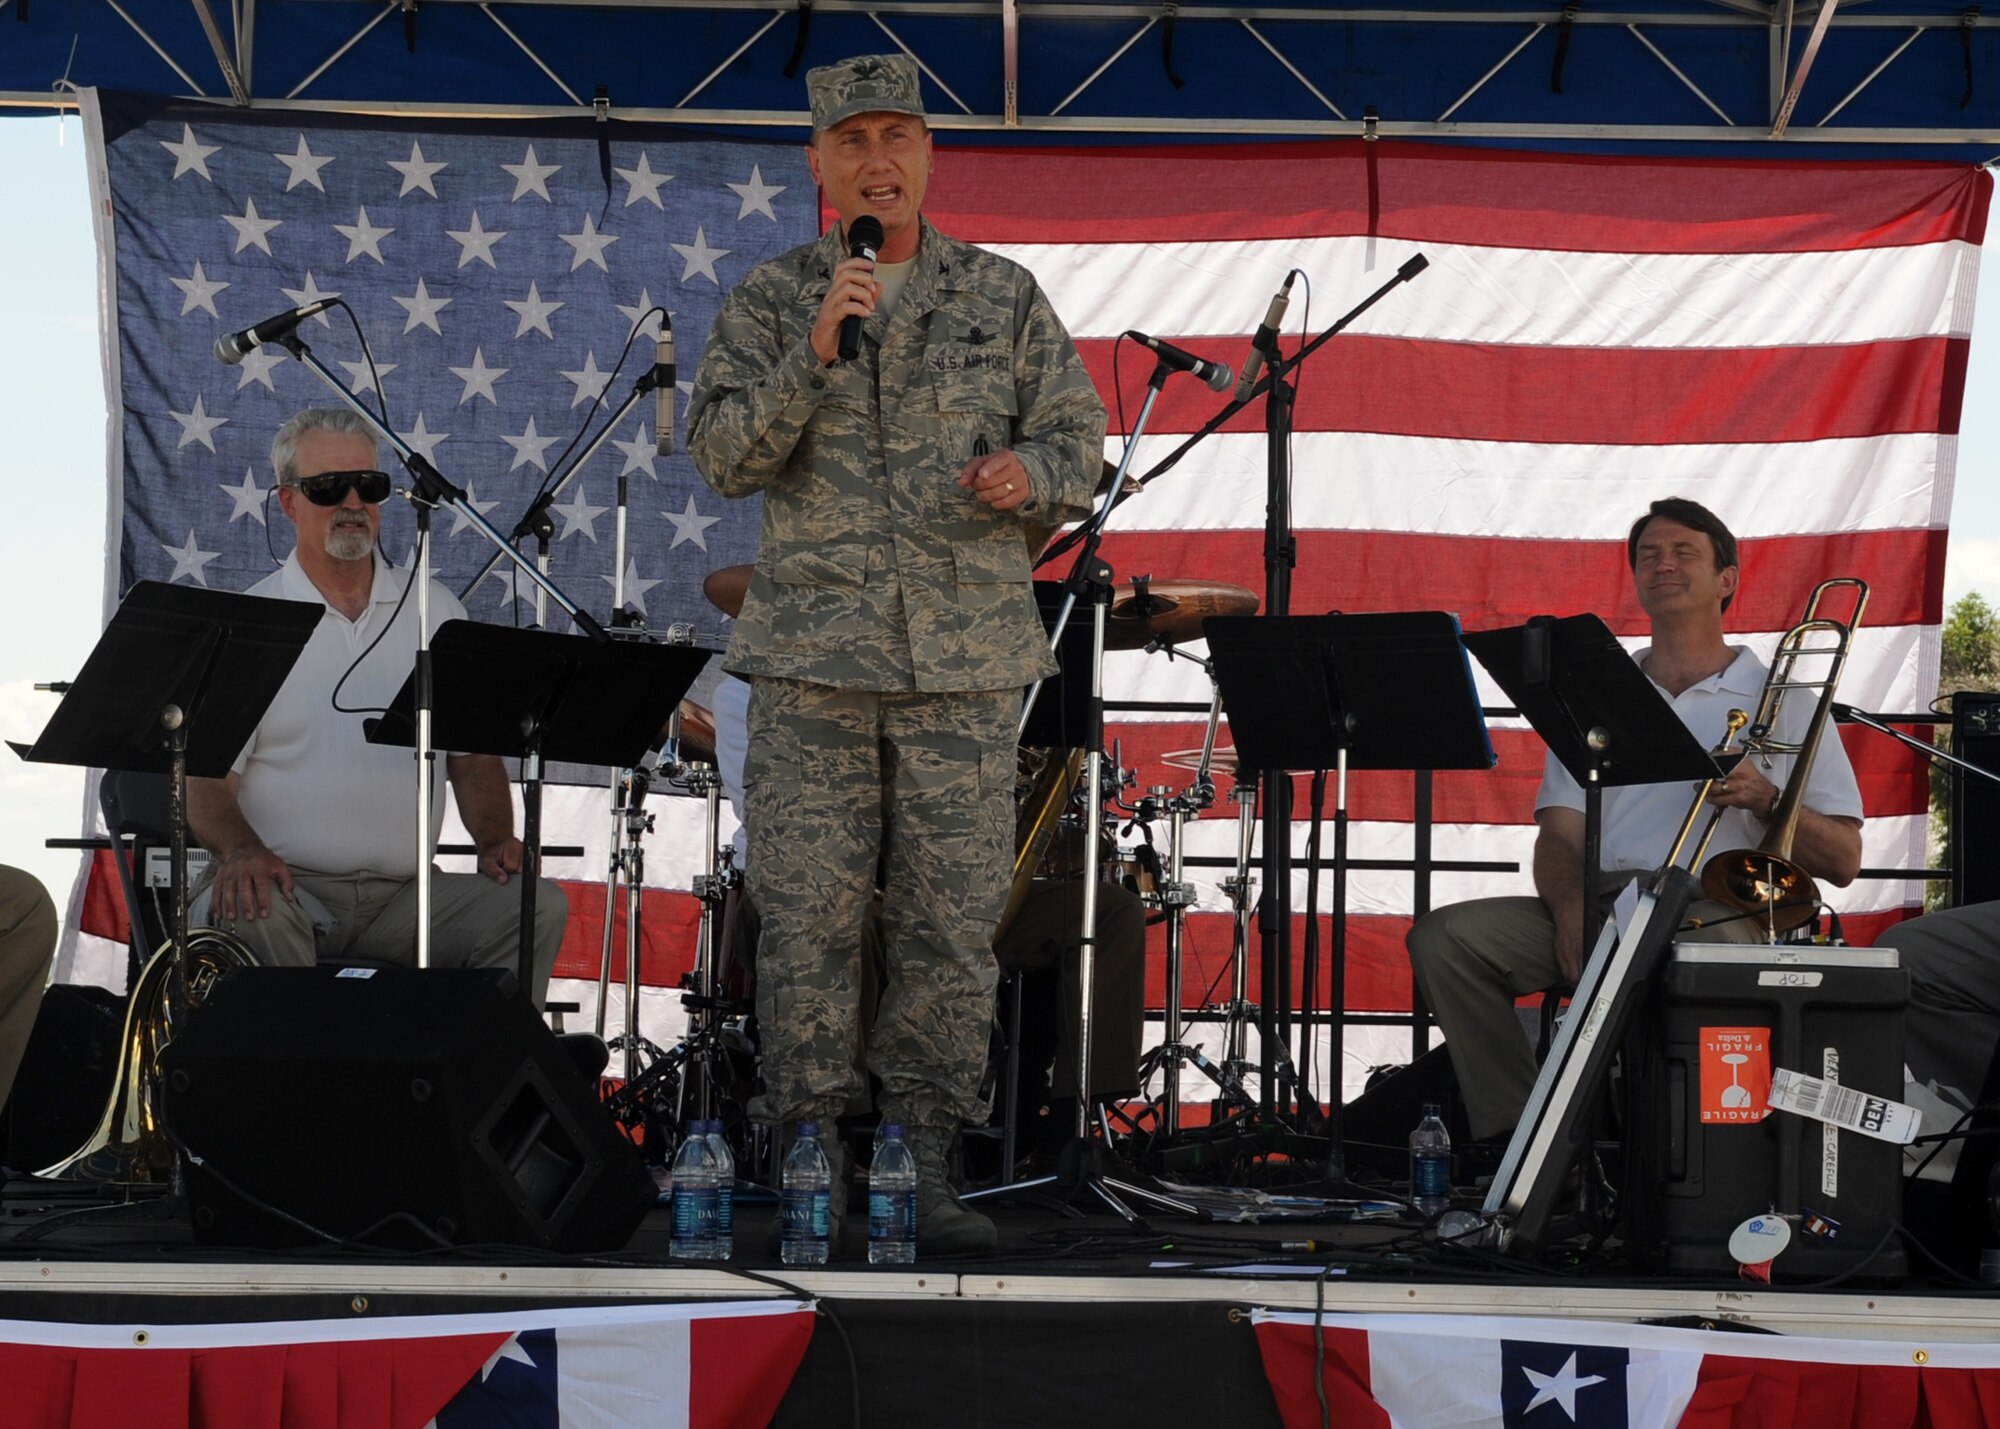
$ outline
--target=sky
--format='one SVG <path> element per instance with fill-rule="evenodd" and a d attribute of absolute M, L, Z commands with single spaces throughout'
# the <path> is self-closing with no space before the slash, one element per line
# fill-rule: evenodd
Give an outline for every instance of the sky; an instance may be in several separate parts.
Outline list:
<path fill-rule="evenodd" d="M 76 674 L 102 626 L 105 548 L 106 404 L 99 347 L 96 258 L 81 123 L 75 118 L 0 116 L 0 169 L 13 218 L 0 221 L 0 430 L 8 431 L 13 455 L 0 470 L 9 533 L 0 561 L 0 736 L 25 743 L 37 736 L 57 701 L 33 686 Z M 1992 480 L 2000 450 L 2000 341 L 1972 343 L 1958 458 L 1945 593 L 1947 604 L 1973 589 L 2000 603 L 2000 483 Z M 77 867 L 76 854 L 45 849 L 44 838 L 74 836 L 83 825 L 85 798 L 83 771 L 25 762 L 0 750 L 0 860 L 40 876 L 64 908 Z M 1977 312 L 2000 313 L 2000 279 L 1984 266 Z"/>

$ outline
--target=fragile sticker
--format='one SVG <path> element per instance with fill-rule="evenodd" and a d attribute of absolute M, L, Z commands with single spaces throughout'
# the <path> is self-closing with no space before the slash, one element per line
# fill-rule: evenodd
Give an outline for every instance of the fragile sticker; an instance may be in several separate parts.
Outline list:
<path fill-rule="evenodd" d="M 1767 1102 L 1772 1080 L 1770 1029 L 1749 1027 L 1705 1027 L 1700 1030 L 1700 1121 L 1704 1124 L 1757 1124 L 1772 1112 Z"/>

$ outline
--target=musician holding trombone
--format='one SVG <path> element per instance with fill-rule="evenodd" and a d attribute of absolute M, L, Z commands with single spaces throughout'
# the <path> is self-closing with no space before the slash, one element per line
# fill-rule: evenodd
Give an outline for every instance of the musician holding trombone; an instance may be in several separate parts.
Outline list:
<path fill-rule="evenodd" d="M 1536 799 L 1537 838 L 1532 859 L 1536 896 L 1481 899 L 1438 908 L 1413 925 L 1406 940 L 1418 986 L 1445 1034 L 1475 1140 L 1504 1139 L 1518 1119 L 1537 1074 L 1534 1056 L 1515 1008 L 1517 998 L 1575 984 L 1587 953 L 1583 858 L 1584 792 L 1551 754 Z M 1758 710 L 1768 669 L 1749 649 L 1725 641 L 1723 618 L 1740 584 L 1737 540 L 1719 518 L 1693 500 L 1671 498 L 1653 502 L 1627 534 L 1628 565 L 1640 606 L 1649 618 L 1652 643 L 1633 657 L 1692 733 L 1709 749 L 1723 747 L 1732 711 Z M 1745 757 L 1707 789 L 1706 804 L 1718 817 L 1710 838 L 1718 849 L 1748 849 L 1759 845 L 1776 814 L 1797 815 L 1789 858 L 1814 879 L 1841 887 L 1860 870 L 1862 806 L 1854 775 L 1837 734 L 1807 758 L 1804 789 L 1784 800 L 1799 754 Z M 1688 810 L 1688 786 L 1676 783 L 1606 789 L 1602 801 L 1600 911 L 1606 915 L 1627 882 L 1665 862 Z M 1763 942 L 1767 922 L 1722 904 L 1698 900 L 1689 911 L 1704 941 Z M 1782 704 L 1776 738 L 1796 745 L 1815 712 L 1801 699 Z"/>

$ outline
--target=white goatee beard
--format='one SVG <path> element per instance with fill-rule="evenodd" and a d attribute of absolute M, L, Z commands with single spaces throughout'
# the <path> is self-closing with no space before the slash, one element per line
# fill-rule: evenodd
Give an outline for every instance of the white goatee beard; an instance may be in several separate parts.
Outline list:
<path fill-rule="evenodd" d="M 373 535 L 365 525 L 336 525 L 329 528 L 324 541 L 324 548 L 327 555 L 338 560 L 351 561 L 363 559 L 369 556 L 373 549 L 374 543 Z"/>

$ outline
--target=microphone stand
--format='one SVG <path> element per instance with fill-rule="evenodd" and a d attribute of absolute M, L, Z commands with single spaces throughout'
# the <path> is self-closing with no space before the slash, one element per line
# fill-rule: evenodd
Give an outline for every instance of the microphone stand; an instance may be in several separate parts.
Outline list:
<path fill-rule="evenodd" d="M 466 499 L 463 491 L 391 429 L 318 360 L 295 330 L 277 342 L 314 374 L 397 453 L 412 482 L 408 495 L 416 515 L 418 530 L 412 579 L 416 586 L 417 632 L 414 679 L 417 774 L 417 900 L 416 967 L 429 968 L 432 910 L 430 829 L 435 752 L 432 746 L 433 692 L 431 682 L 429 604 L 430 564 L 429 534 L 432 511 L 441 505 L 450 507 L 572 617 L 581 631 L 596 641 L 608 638 L 604 629 L 498 532 Z M 529 848 L 520 875 L 530 880 L 539 877 L 538 852 Z M 520 991 L 525 998 L 530 990 L 525 984 Z"/>

